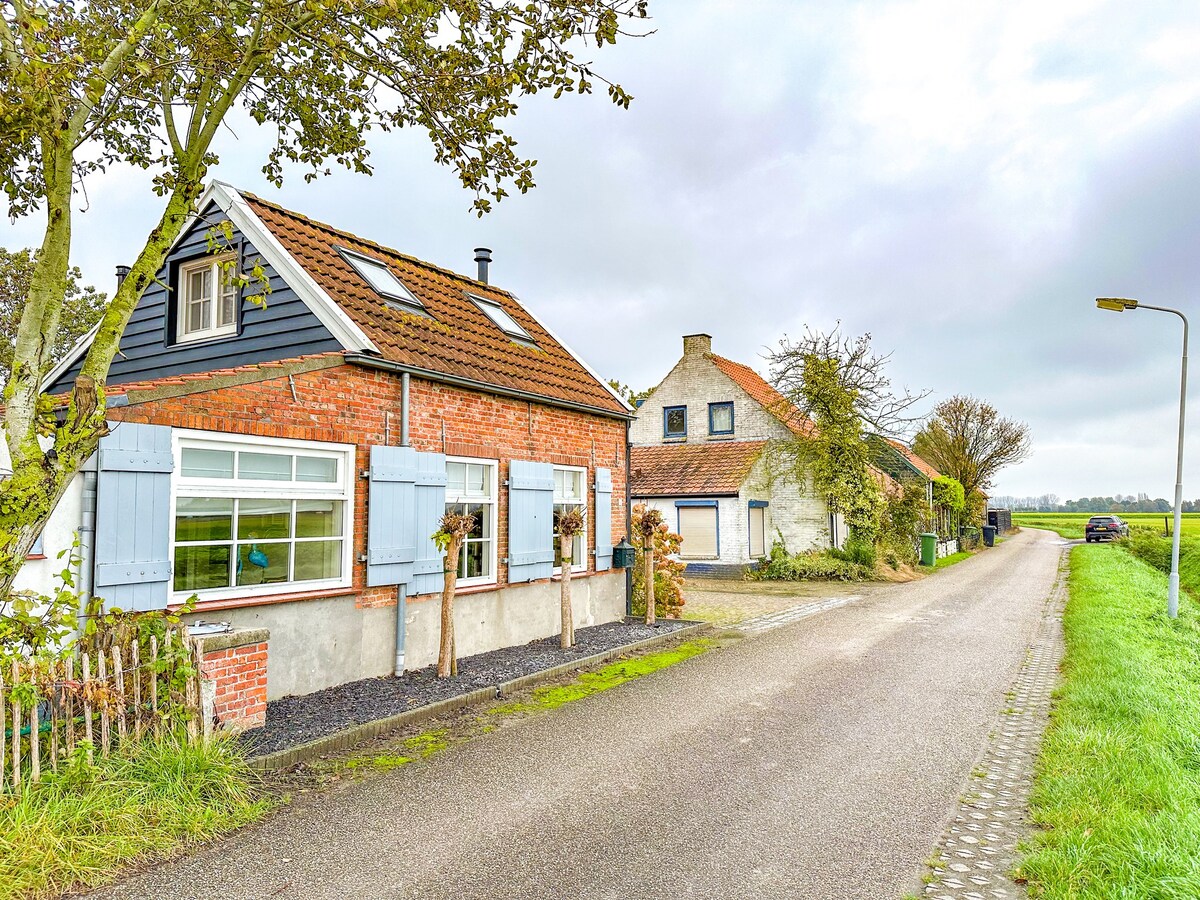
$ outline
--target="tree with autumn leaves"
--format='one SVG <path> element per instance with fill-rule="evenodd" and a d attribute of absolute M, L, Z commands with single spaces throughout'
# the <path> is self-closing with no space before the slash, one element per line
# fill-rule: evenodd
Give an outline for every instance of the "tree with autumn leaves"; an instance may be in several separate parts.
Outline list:
<path fill-rule="evenodd" d="M 218 162 L 216 138 L 235 111 L 274 134 L 274 142 L 263 160 L 263 173 L 277 186 L 291 169 L 312 180 L 336 166 L 371 174 L 370 136 L 411 127 L 427 135 L 435 162 L 453 168 L 481 215 L 511 191 L 532 189 L 534 161 L 522 155 L 504 123 L 517 112 L 519 100 L 533 94 L 589 93 L 601 82 L 612 102 L 626 108 L 632 97 L 619 85 L 599 77 L 581 50 L 613 44 L 647 16 L 647 0 L 567 0 L 516 4 L 507 0 L 373 0 L 92 0 L 83 4 L 18 0 L 0 5 L 0 182 L 13 217 L 39 216 L 43 226 L 13 347 L 11 370 L 3 390 L 3 425 L 13 473 L 0 481 L 0 596 L 8 591 L 26 554 L 72 479 L 106 432 L 104 382 L 130 315 L 193 214 L 209 173 Z M 151 172 L 157 217 L 105 311 L 84 357 L 66 409 L 57 413 L 40 390 L 67 322 L 71 249 L 78 194 L 90 178 L 124 165 Z"/>

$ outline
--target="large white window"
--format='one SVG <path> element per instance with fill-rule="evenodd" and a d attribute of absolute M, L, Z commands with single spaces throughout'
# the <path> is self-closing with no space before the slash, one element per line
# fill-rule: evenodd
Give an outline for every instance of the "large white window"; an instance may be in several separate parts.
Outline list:
<path fill-rule="evenodd" d="M 555 574 L 561 574 L 563 562 L 561 548 L 560 532 L 558 525 L 560 516 L 571 509 L 579 509 L 586 516 L 586 486 L 587 472 L 586 468 L 564 467 L 554 467 L 554 545 L 555 553 L 554 568 Z M 584 531 L 577 533 L 574 538 L 571 552 L 572 572 L 582 572 L 587 570 L 587 558 L 584 550 L 586 531 L 586 526 Z"/>
<path fill-rule="evenodd" d="M 497 462 L 489 460 L 449 458 L 447 464 L 446 512 L 472 515 L 475 519 L 474 528 L 465 539 L 459 560 L 457 585 L 464 586 L 495 583 L 496 579 L 497 555 L 496 536 L 497 524 Z"/>
<path fill-rule="evenodd" d="M 226 270 L 226 265 L 234 260 L 235 255 L 229 253 L 216 256 L 210 256 L 180 265 L 178 276 L 179 298 L 177 317 L 178 322 L 177 339 L 182 342 L 212 338 L 236 333 L 239 289 Z"/>
<path fill-rule="evenodd" d="M 177 596 L 199 595 L 202 600 L 286 591 L 350 586 L 353 489 L 353 446 L 299 441 L 282 441 L 234 436 L 215 438 L 195 432 L 177 432 L 173 498 L 173 586 Z"/>

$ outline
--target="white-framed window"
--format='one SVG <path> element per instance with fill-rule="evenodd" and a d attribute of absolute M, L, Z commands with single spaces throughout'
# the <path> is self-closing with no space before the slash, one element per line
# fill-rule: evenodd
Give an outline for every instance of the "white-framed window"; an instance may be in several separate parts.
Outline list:
<path fill-rule="evenodd" d="M 498 302 L 473 294 L 466 294 L 484 314 L 504 333 L 519 340 L 533 343 L 533 340 L 525 328 L 520 325 Z"/>
<path fill-rule="evenodd" d="M 554 570 L 555 574 L 561 574 L 563 562 L 558 524 L 560 515 L 576 507 L 584 514 L 586 523 L 587 469 L 578 467 L 555 466 L 554 471 L 554 547 L 555 551 Z M 572 572 L 585 572 L 589 566 L 585 550 L 587 527 L 575 535 L 571 552 Z"/>
<path fill-rule="evenodd" d="M 335 247 L 337 251 L 364 281 L 377 293 L 386 299 L 398 303 L 401 307 L 410 311 L 416 310 L 425 311 L 422 303 L 391 269 L 387 263 L 379 259 L 341 247 Z"/>
<path fill-rule="evenodd" d="M 452 457 L 447 459 L 446 511 L 472 515 L 475 519 L 475 526 L 465 539 L 459 560 L 457 584 L 463 586 L 495 583 L 497 568 L 497 483 L 498 461 Z"/>
<path fill-rule="evenodd" d="M 347 587 L 351 585 L 354 445 L 177 431 L 174 437 L 175 471 L 172 481 L 172 528 L 173 590 L 179 600 L 197 594 L 202 601 L 260 594 Z"/>
<path fill-rule="evenodd" d="M 226 253 L 181 264 L 178 271 L 177 340 L 181 342 L 202 340 L 236 333 L 240 290 L 226 271 L 226 265 L 235 259 L 235 253 Z"/>

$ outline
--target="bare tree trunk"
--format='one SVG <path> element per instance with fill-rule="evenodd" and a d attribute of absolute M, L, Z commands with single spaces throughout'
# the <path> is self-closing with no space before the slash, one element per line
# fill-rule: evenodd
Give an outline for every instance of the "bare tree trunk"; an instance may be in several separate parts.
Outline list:
<path fill-rule="evenodd" d="M 560 644 L 560 649 L 567 649 L 573 646 L 575 642 L 571 594 L 572 560 L 570 556 L 574 540 L 573 536 L 565 533 L 560 536 L 560 542 L 562 561 L 562 575 L 560 586 L 561 639 Z"/>
<path fill-rule="evenodd" d="M 446 678 L 457 674 L 453 613 L 453 605 L 455 594 L 458 565 L 463 538 L 459 536 L 452 536 L 448 545 L 445 560 L 444 583 L 441 607 L 441 627 L 438 666 L 438 678 Z"/>
<path fill-rule="evenodd" d="M 655 598 L 655 563 L 653 537 L 645 537 L 644 549 L 646 610 L 645 619 L 645 625 L 654 625 L 656 621 Z"/>
<path fill-rule="evenodd" d="M 28 552 L 77 472 L 92 454 L 107 431 L 104 398 L 104 381 L 126 324 L 146 286 L 152 282 L 173 241 L 186 222 L 200 187 L 198 180 L 173 192 L 167 207 L 127 277 L 111 301 L 76 381 L 64 419 L 58 423 L 49 404 L 40 395 L 41 383 L 61 308 L 70 239 L 69 195 L 51 211 L 45 240 L 31 276 L 30 296 L 18 330 L 4 416 L 4 435 L 9 451 L 12 474 L 0 481 L 0 597 L 7 597 Z M 38 434 L 54 435 L 53 455 L 42 449 Z"/>

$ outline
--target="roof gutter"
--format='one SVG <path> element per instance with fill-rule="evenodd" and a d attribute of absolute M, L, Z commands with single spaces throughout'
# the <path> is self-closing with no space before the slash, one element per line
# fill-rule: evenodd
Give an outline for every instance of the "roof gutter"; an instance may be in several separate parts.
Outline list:
<path fill-rule="evenodd" d="M 635 418 L 632 414 L 610 410 L 487 383 L 409 365 L 399 363 L 366 354 L 349 352 L 344 355 L 346 363 L 399 374 L 408 374 L 426 380 L 541 404 L 596 415 L 628 422 Z"/>

